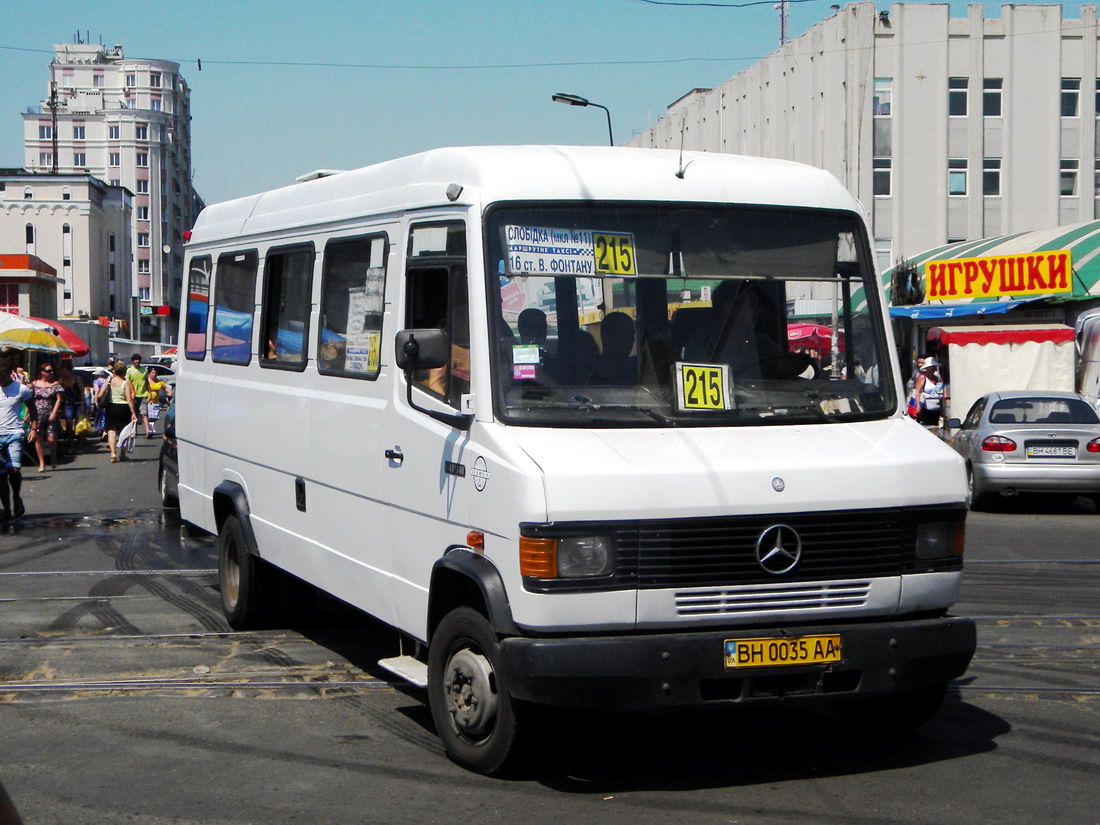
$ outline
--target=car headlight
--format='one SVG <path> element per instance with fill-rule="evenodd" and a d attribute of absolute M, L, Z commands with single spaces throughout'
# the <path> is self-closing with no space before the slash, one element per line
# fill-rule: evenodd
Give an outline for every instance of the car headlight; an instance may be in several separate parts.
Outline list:
<path fill-rule="evenodd" d="M 538 538 L 523 536 L 520 540 L 520 569 L 523 576 L 543 579 L 596 577 L 610 575 L 613 569 L 614 555 L 614 543 L 610 536 L 577 536 L 554 538 Z"/>
<path fill-rule="evenodd" d="M 918 525 L 916 536 L 916 556 L 920 559 L 942 559 L 962 556 L 964 552 L 965 538 L 965 521 L 955 522 L 937 522 Z"/>

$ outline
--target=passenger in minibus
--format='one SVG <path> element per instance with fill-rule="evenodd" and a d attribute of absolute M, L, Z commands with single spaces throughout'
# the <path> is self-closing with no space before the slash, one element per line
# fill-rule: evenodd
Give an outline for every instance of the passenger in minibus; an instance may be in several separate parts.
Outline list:
<path fill-rule="evenodd" d="M 632 355 L 635 344 L 635 327 L 633 319 L 622 311 L 612 311 L 605 316 L 600 327 L 603 351 L 595 364 L 594 382 L 599 384 L 618 385 L 633 385 L 637 383 L 638 375 L 637 358 Z"/>

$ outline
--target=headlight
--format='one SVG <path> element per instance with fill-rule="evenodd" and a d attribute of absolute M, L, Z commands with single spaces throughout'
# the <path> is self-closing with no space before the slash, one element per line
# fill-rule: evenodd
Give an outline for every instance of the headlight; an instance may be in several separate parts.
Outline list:
<path fill-rule="evenodd" d="M 520 540 L 520 571 L 523 576 L 543 579 L 560 578 L 576 578 L 606 576 L 612 574 L 614 558 L 613 540 L 606 536 L 584 536 L 553 538 L 538 538 L 523 536 Z"/>
<path fill-rule="evenodd" d="M 918 526 L 916 537 L 916 556 L 920 559 L 940 559 L 963 556 L 965 541 L 965 521 L 956 522 L 941 522 L 922 524 Z"/>
<path fill-rule="evenodd" d="M 564 578 L 570 578 L 607 575 L 611 572 L 613 556 L 611 538 L 598 536 L 594 537 L 559 538 L 558 551 L 558 575 Z"/>

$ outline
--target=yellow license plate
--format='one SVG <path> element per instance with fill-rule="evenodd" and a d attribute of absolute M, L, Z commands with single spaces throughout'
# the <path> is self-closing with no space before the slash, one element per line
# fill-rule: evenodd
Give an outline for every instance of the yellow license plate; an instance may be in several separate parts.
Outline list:
<path fill-rule="evenodd" d="M 725 668 L 732 669 L 820 664 L 840 661 L 842 656 L 841 636 L 836 634 L 785 638 L 781 637 L 747 638 L 725 640 L 724 653 Z"/>

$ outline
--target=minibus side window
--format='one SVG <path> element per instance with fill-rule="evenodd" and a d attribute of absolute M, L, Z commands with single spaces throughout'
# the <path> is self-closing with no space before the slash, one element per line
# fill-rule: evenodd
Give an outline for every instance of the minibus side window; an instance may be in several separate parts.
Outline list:
<path fill-rule="evenodd" d="M 409 242 L 409 262 L 406 277 L 406 328 L 441 328 L 447 332 L 450 340 L 451 358 L 449 366 L 413 374 L 412 378 L 420 387 L 441 397 L 454 407 L 459 408 L 462 395 L 470 392 L 470 330 L 466 261 L 465 226 L 459 223 L 417 225 L 411 228 Z"/>
<path fill-rule="evenodd" d="M 185 355 L 188 360 L 201 360 L 205 359 L 207 343 L 206 337 L 208 318 L 210 283 L 212 268 L 212 260 L 210 256 L 202 256 L 191 260 L 189 268 L 189 278 L 185 328 Z"/>
<path fill-rule="evenodd" d="M 386 235 L 373 235 L 329 241 L 325 248 L 324 255 L 318 341 L 318 369 L 322 374 L 374 380 L 380 372 L 381 334 L 383 316 L 387 251 Z"/>
<path fill-rule="evenodd" d="M 253 316 L 255 309 L 255 285 L 258 262 L 257 251 L 251 250 L 223 254 L 218 258 L 217 275 L 215 286 L 214 337 L 212 344 L 212 354 L 214 362 L 245 365 L 251 361 Z"/>
<path fill-rule="evenodd" d="M 304 369 L 306 362 L 306 343 L 308 339 L 314 254 L 313 244 L 269 250 L 265 258 L 265 272 L 261 324 L 264 334 L 259 353 L 261 367 Z"/>

